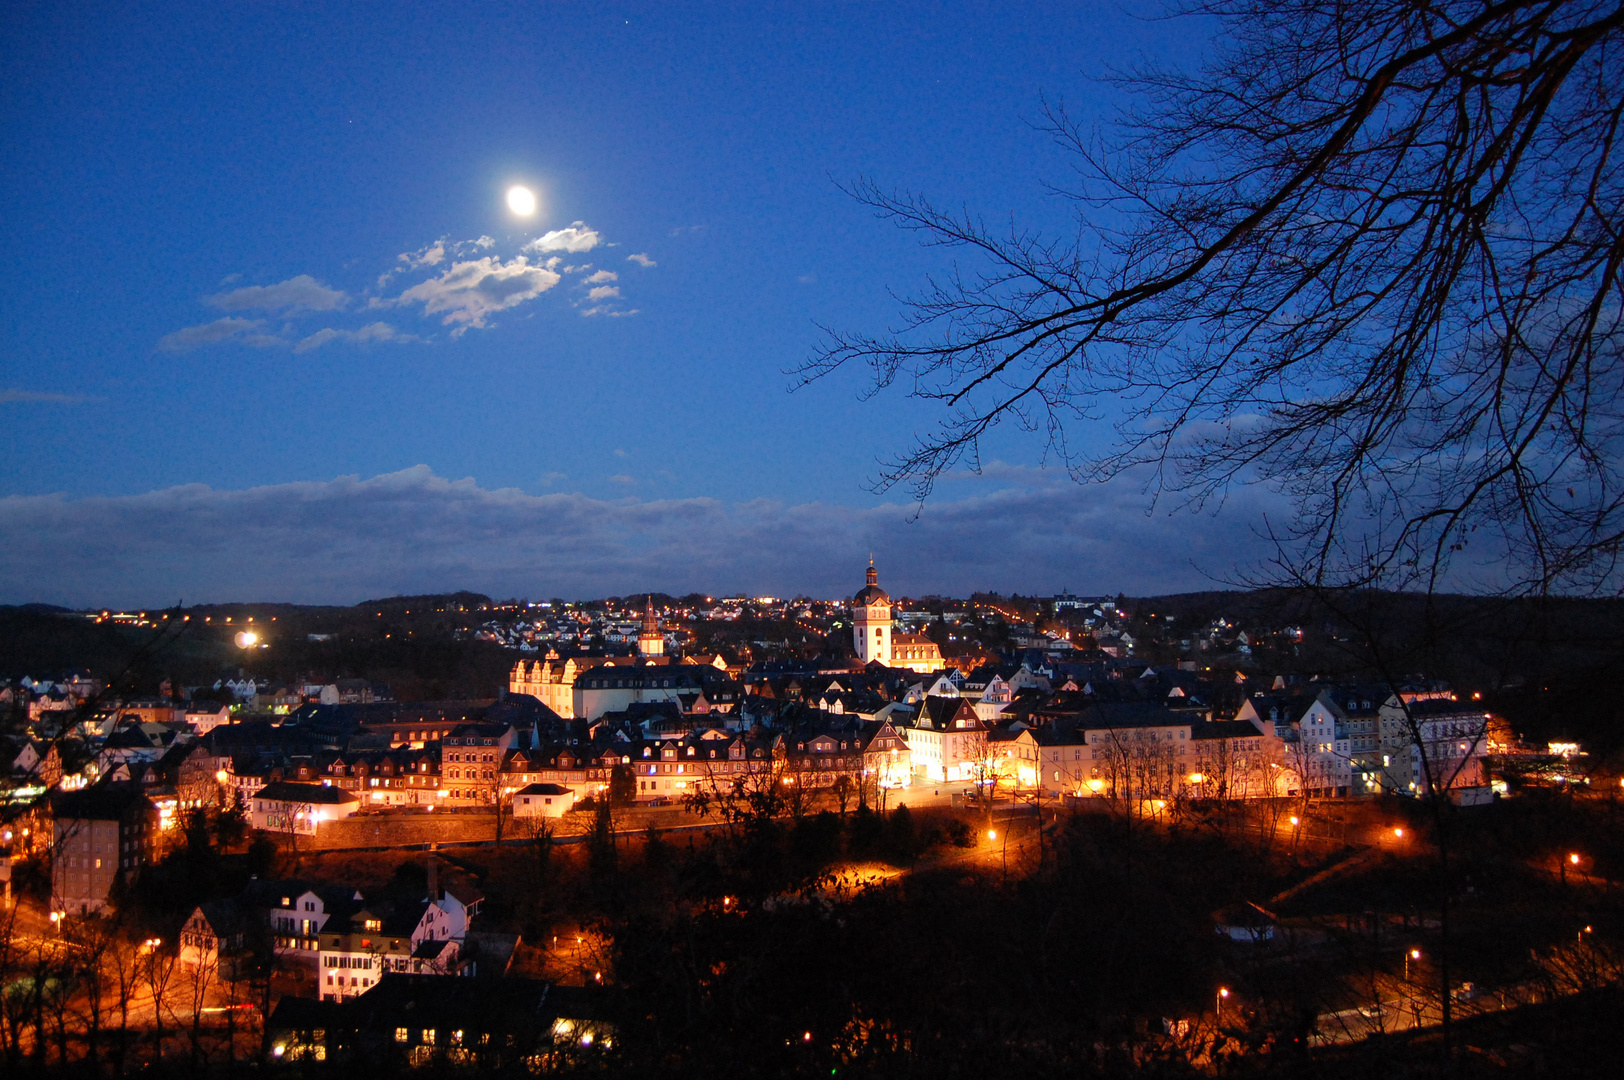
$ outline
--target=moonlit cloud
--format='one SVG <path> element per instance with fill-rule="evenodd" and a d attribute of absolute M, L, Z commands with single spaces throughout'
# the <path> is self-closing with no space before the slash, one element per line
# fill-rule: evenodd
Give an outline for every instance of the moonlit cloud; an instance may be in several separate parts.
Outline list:
<path fill-rule="evenodd" d="M 403 333 L 388 323 L 380 321 L 366 325 L 354 331 L 326 328 L 315 332 L 300 340 L 294 347 L 294 353 L 301 354 L 313 350 L 333 341 L 346 341 L 360 344 L 375 343 L 415 343 L 423 340 L 415 335 Z"/>
<path fill-rule="evenodd" d="M 645 268 L 651 268 L 658 265 L 656 261 L 651 258 L 645 253 L 635 253 L 627 256 L 627 261 L 631 261 L 636 263 Z"/>
<path fill-rule="evenodd" d="M 468 241 L 441 238 L 417 250 L 397 254 L 394 266 L 376 278 L 376 287 L 362 293 L 361 313 L 421 306 L 420 314 L 451 327 L 454 338 L 473 328 L 487 328 L 490 315 L 522 305 L 558 285 L 563 274 L 580 274 L 585 296 L 577 292 L 572 303 L 583 315 L 621 317 L 638 313 L 614 304 L 621 296 L 617 273 L 588 263 L 564 265 L 565 259 L 607 243 L 600 233 L 579 220 L 566 228 L 550 231 L 524 245 L 511 259 L 493 251 L 500 243 L 487 234 Z M 360 344 L 422 342 L 433 340 L 383 321 L 356 326 L 311 324 L 313 316 L 350 310 L 355 297 L 306 273 L 274 284 L 244 286 L 204 297 L 205 304 L 233 315 L 170 332 L 157 342 L 157 351 L 175 353 L 224 344 L 287 348 L 299 355 L 340 341 Z M 248 318 L 236 313 L 261 312 L 280 317 L 281 330 L 273 329 L 267 320 Z M 230 275 L 221 285 L 237 281 L 241 275 Z M 633 260 L 654 265 L 641 254 Z M 431 276 L 410 284 L 427 271 Z"/>
<path fill-rule="evenodd" d="M 437 265 L 444 260 L 446 253 L 445 243 L 443 239 L 412 253 L 402 253 L 397 256 L 397 261 L 402 264 L 404 269 L 410 270 L 425 266 L 432 266 Z"/>
<path fill-rule="evenodd" d="M 530 264 L 522 254 L 507 263 L 494 256 L 454 264 L 440 275 L 405 290 L 395 303 L 423 303 L 425 315 L 441 314 L 441 323 L 458 327 L 455 334 L 472 327 L 485 327 L 488 316 L 535 298 L 561 281 L 559 274 L 543 266 Z"/>
<path fill-rule="evenodd" d="M 471 479 L 449 480 L 421 465 L 388 475 L 226 490 L 194 485 L 128 496 L 69 499 L 60 495 L 0 497 L 0 602 L 42 601 L 79 606 L 246 600 L 347 603 L 370 596 L 470 588 L 494 595 L 592 597 L 641 590 L 851 595 L 872 548 L 892 595 L 1000 590 L 1159 593 L 1214 587 L 1214 580 L 1257 555 L 1253 528 L 1274 505 L 1258 492 L 1244 492 L 1221 515 L 1147 514 L 1137 483 L 1077 487 L 1031 469 L 1012 487 L 965 479 L 966 495 L 930 502 L 918 516 L 909 502 L 860 507 L 758 500 L 598 498 L 483 488 Z M 566 479 L 550 472 L 543 484 Z"/>
<path fill-rule="evenodd" d="M 347 306 L 350 297 L 342 291 L 327 287 L 308 274 L 301 275 L 269 286 L 248 286 L 207 297 L 205 302 L 218 310 L 234 312 L 255 310 L 287 313 L 308 311 L 313 312 L 337 311 Z"/>
<path fill-rule="evenodd" d="M 548 232 L 524 246 L 522 250 L 539 252 L 562 251 L 574 254 L 589 251 L 598 246 L 602 241 L 601 235 L 580 221 L 576 221 L 568 228 Z"/>
<path fill-rule="evenodd" d="M 257 347 L 272 347 L 286 345 L 286 340 L 264 331 L 265 321 L 261 319 L 246 319 L 238 317 L 224 317 L 208 323 L 184 328 L 166 335 L 159 340 L 157 348 L 161 352 L 179 353 L 226 342 L 238 342 Z"/>

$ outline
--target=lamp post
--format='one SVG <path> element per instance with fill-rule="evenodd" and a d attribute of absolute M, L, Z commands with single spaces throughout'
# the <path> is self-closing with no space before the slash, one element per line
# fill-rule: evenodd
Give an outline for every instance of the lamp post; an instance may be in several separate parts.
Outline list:
<path fill-rule="evenodd" d="M 1221 1022 L 1222 1016 L 1222 1010 L 1224 1001 L 1230 996 L 1230 990 L 1226 987 L 1219 987 L 1217 991 L 1215 1000 L 1217 1017 Z"/>
<path fill-rule="evenodd" d="M 1418 948 L 1412 948 L 1406 951 L 1404 959 L 1404 978 L 1407 983 L 1410 978 L 1410 967 L 1411 961 L 1420 959 L 1421 953 Z"/>

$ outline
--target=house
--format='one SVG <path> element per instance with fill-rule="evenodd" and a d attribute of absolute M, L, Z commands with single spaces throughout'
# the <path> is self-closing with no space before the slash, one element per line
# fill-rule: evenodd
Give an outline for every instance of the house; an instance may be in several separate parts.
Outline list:
<path fill-rule="evenodd" d="M 359 809 L 359 801 L 355 795 L 332 785 L 275 781 L 255 791 L 248 803 L 250 825 L 257 829 L 314 836 L 321 822 L 349 817 Z"/>
<path fill-rule="evenodd" d="M 396 909 L 385 904 L 365 905 L 345 919 L 332 919 L 319 935 L 318 997 L 342 1000 L 368 992 L 387 973 L 473 975 L 473 968 L 462 961 L 462 948 L 472 907 L 449 893 L 416 906 Z"/>
<path fill-rule="evenodd" d="M 230 707 L 226 704 L 209 701 L 191 703 L 186 707 L 183 715 L 185 723 L 189 725 L 197 735 L 204 735 L 219 725 L 229 723 L 231 719 Z"/>
<path fill-rule="evenodd" d="M 1018 789 L 1029 789 L 1038 786 L 1039 745 L 1033 730 L 1017 721 L 1010 725 L 990 729 L 987 734 L 987 755 L 990 772 L 1000 784 Z"/>
<path fill-rule="evenodd" d="M 981 780 L 987 763 L 987 727 L 969 701 L 961 697 L 929 695 L 921 699 L 921 710 L 913 726 L 899 729 L 907 744 L 910 762 L 916 781 L 947 783 Z"/>
<path fill-rule="evenodd" d="M 1382 758 L 1381 786 L 1386 792 L 1420 797 L 1435 789 L 1452 791 L 1487 786 L 1486 760 L 1490 715 L 1441 691 L 1422 694 L 1392 694 L 1378 709 Z"/>
<path fill-rule="evenodd" d="M 61 756 L 56 743 L 32 739 L 24 739 L 16 742 L 7 741 L 0 749 L 5 757 L 0 762 L 6 769 L 11 779 L 47 788 L 55 786 L 62 778 Z"/>
<path fill-rule="evenodd" d="M 136 784 L 106 782 L 57 796 L 52 802 L 53 842 L 51 911 L 83 915 L 103 911 L 114 901 L 116 892 L 133 884 L 155 851 L 158 829 L 156 808 Z"/>
<path fill-rule="evenodd" d="M 296 880 L 254 880 L 245 890 L 239 904 L 261 913 L 271 934 L 273 948 L 278 954 L 315 955 L 319 948 L 319 933 L 333 917 L 347 918 L 365 902 L 362 893 L 350 886 L 318 884 Z"/>
<path fill-rule="evenodd" d="M 522 978 L 473 979 L 389 972 L 368 993 L 339 1000 L 315 1000 L 284 996 L 266 1024 L 273 1062 L 282 1063 L 315 1061 L 350 1062 L 367 1069 L 461 1065 L 496 1074 L 529 1072 L 535 1063 L 564 1048 L 590 1052 L 593 1046 L 611 1047 L 615 1030 L 599 1018 L 589 992 Z"/>
<path fill-rule="evenodd" d="M 183 925 L 179 935 L 178 961 L 185 966 L 209 970 L 234 978 L 238 974 L 237 967 L 245 952 L 247 935 L 247 920 L 238 904 L 230 900 L 208 901 L 197 907 Z"/>
<path fill-rule="evenodd" d="M 514 817 L 537 817 L 554 818 L 561 817 L 573 808 L 576 796 L 573 790 L 558 784 L 544 783 L 533 783 L 512 794 L 512 813 Z"/>
<path fill-rule="evenodd" d="M 879 712 L 879 718 L 863 722 L 857 732 L 863 754 L 863 774 L 873 778 L 883 788 L 906 788 L 912 777 L 912 759 L 906 738 L 887 718 L 893 711 L 889 706 Z"/>

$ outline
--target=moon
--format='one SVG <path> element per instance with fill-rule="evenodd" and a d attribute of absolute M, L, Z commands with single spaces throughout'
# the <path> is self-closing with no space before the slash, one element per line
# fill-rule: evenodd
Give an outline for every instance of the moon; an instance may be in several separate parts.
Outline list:
<path fill-rule="evenodd" d="M 523 186 L 513 186 L 506 192 L 506 199 L 509 209 L 515 214 L 522 217 L 528 217 L 535 213 L 537 202 L 535 194 L 529 189 Z"/>

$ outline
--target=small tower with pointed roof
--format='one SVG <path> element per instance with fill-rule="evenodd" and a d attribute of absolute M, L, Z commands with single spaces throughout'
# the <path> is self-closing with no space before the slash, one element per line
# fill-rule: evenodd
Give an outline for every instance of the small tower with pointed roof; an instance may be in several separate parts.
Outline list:
<path fill-rule="evenodd" d="M 877 585 L 877 573 L 871 555 L 867 569 L 866 586 L 854 596 L 852 603 L 854 645 L 859 659 L 865 664 L 874 661 L 889 666 L 892 661 L 892 610 L 891 597 Z"/>
<path fill-rule="evenodd" d="M 652 603 L 652 594 L 647 598 L 638 642 L 639 654 L 644 657 L 653 657 L 664 656 L 665 644 Z"/>

